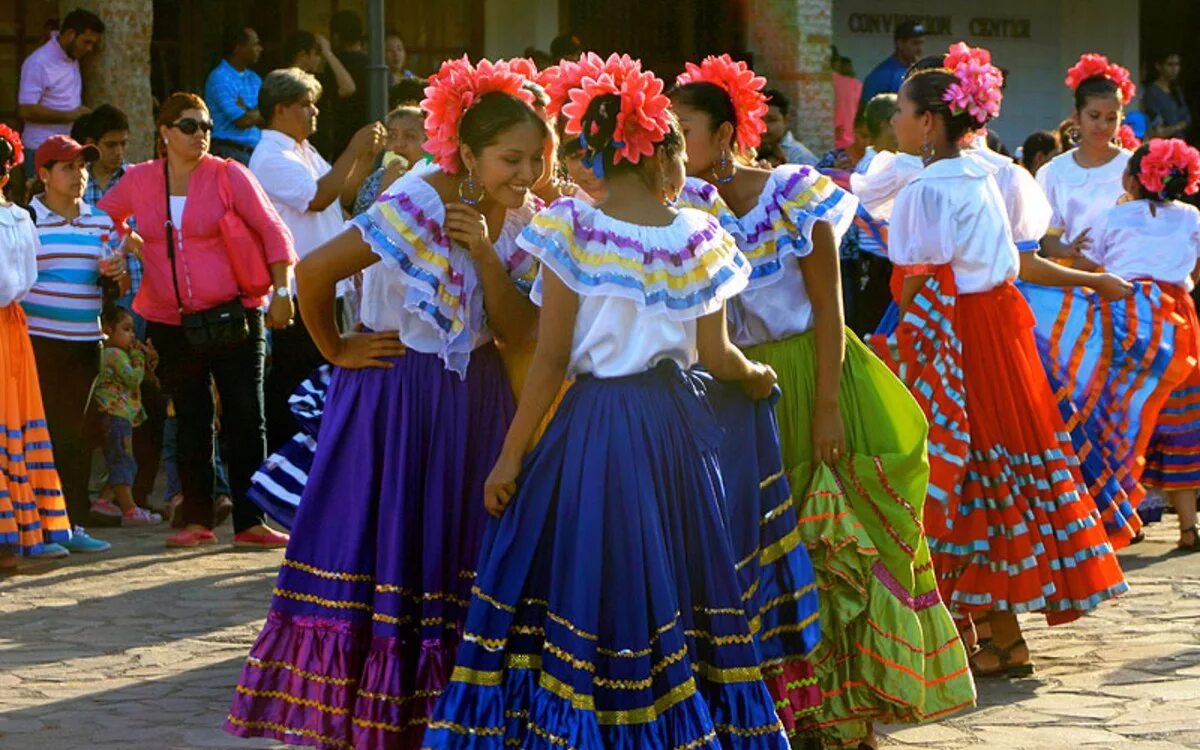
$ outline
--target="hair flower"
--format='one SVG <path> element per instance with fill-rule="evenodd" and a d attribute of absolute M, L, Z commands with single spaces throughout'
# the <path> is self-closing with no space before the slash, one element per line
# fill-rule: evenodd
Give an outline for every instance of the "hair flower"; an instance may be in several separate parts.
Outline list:
<path fill-rule="evenodd" d="M 1116 140 L 1122 149 L 1131 151 L 1135 150 L 1140 146 L 1142 142 L 1137 136 L 1133 128 L 1128 124 L 1122 124 L 1118 130 Z"/>
<path fill-rule="evenodd" d="M 593 52 L 584 52 L 578 61 L 567 61 L 548 67 L 539 74 L 538 83 L 544 88 L 550 101 L 546 109 L 551 116 L 557 116 L 563 107 L 569 100 L 569 92 L 573 89 L 579 88 L 584 78 L 597 78 L 604 72 L 605 60 Z"/>
<path fill-rule="evenodd" d="M 961 42 L 950 46 L 944 61 L 945 66 L 958 80 L 949 86 L 942 99 L 948 104 L 952 114 L 957 115 L 967 113 L 981 125 L 998 116 L 1002 99 L 1003 73 L 991 63 L 990 51 L 980 48 L 973 48 Z"/>
<path fill-rule="evenodd" d="M 734 61 L 727 53 L 719 56 L 706 56 L 700 64 L 686 63 L 685 72 L 676 77 L 676 85 L 681 86 L 693 83 L 706 82 L 720 87 L 729 96 L 736 114 L 735 143 L 740 149 L 753 148 L 760 146 L 762 134 L 766 131 L 765 118 L 768 108 L 766 97 L 762 92 L 766 85 L 766 79 L 757 75 L 742 61 Z"/>
<path fill-rule="evenodd" d="M 1200 151 L 1179 139 L 1152 139 L 1146 147 L 1147 151 L 1141 160 L 1140 167 L 1137 177 L 1140 183 L 1151 193 L 1161 198 L 1167 198 L 1167 181 L 1180 177 L 1187 178 L 1182 194 L 1192 195 L 1200 191 Z"/>
<path fill-rule="evenodd" d="M 625 161 L 635 165 L 644 157 L 652 156 L 658 143 L 662 141 L 670 130 L 672 118 L 669 109 L 670 101 L 663 92 L 664 82 L 652 73 L 641 69 L 641 63 L 627 56 L 614 54 L 604 60 L 598 72 L 592 68 L 594 61 L 576 63 L 563 62 L 559 79 L 579 82 L 567 91 L 568 100 L 561 106 L 561 116 L 568 118 L 564 130 L 570 136 L 581 135 L 583 119 L 592 101 L 599 96 L 614 94 L 619 97 L 620 103 L 611 144 L 615 148 L 614 163 Z"/>
<path fill-rule="evenodd" d="M 533 93 L 524 88 L 526 77 L 513 69 L 510 62 L 493 63 L 484 59 L 474 66 L 465 55 L 461 58 L 449 60 L 431 77 L 421 107 L 426 111 L 425 126 L 427 139 L 423 147 L 444 171 L 451 174 L 457 173 L 460 167 L 458 127 L 464 114 L 484 96 L 491 93 L 503 93 L 531 105 L 534 99 Z"/>
<path fill-rule="evenodd" d="M 4 166 L 10 169 L 23 163 L 24 159 L 24 150 L 22 141 L 19 135 L 13 130 L 0 122 L 0 138 L 4 139 L 11 145 L 13 153 Z"/>
<path fill-rule="evenodd" d="M 1130 72 L 1122 66 L 1109 62 L 1108 58 L 1103 55 L 1092 53 L 1085 53 L 1077 63 L 1068 70 L 1065 82 L 1070 89 L 1076 90 L 1083 81 L 1097 77 L 1105 78 L 1111 81 L 1117 86 L 1122 104 L 1127 104 L 1132 101 L 1136 93 L 1136 86 L 1132 79 Z"/>

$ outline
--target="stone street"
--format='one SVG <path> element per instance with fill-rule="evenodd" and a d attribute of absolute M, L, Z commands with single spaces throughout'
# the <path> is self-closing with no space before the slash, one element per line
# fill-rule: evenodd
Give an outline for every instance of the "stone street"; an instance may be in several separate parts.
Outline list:
<path fill-rule="evenodd" d="M 17 750 L 271 748 L 279 745 L 234 739 L 219 731 L 243 660 L 264 618 L 280 552 L 234 552 L 227 546 L 187 551 L 165 551 L 162 531 L 103 529 L 96 534 L 115 543 L 110 553 L 43 566 L 42 570 L 0 580 L 0 750 Z M 1148 542 L 1121 553 L 1132 591 L 1120 601 L 1103 606 L 1095 615 L 1051 631 L 1033 616 L 1024 620 L 1039 672 L 1032 680 L 982 682 L 978 710 L 930 726 L 884 729 L 884 748 L 1134 748 L 1140 750 L 1175 750 L 1200 747 L 1200 556 L 1167 555 L 1175 540 L 1173 515 L 1165 523 L 1148 528 Z M 228 542 L 231 533 L 226 526 L 219 534 Z"/>

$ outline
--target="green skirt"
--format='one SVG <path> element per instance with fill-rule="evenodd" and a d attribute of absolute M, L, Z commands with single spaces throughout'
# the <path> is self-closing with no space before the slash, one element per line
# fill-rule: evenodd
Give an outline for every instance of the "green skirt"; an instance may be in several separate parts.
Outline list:
<path fill-rule="evenodd" d="M 951 617 L 940 598 L 921 521 L 930 471 L 926 453 L 927 421 L 905 385 L 848 329 L 839 398 L 848 452 L 832 467 L 813 465 L 811 431 L 815 395 L 816 350 L 814 333 L 747 348 L 746 355 L 775 368 L 783 395 L 777 406 L 784 458 L 798 510 L 801 534 L 810 552 L 820 591 L 821 642 L 813 658 L 824 701 L 803 731 L 820 734 L 828 747 L 855 746 L 868 735 L 871 721 L 916 723 L 936 719 L 974 705 L 975 693 L 966 653 Z"/>

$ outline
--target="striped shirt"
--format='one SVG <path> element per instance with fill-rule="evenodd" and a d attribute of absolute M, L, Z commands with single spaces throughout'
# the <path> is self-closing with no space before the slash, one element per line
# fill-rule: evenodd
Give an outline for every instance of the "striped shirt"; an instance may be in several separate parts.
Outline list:
<path fill-rule="evenodd" d="M 80 216 L 70 221 L 50 210 L 37 196 L 30 205 L 36 215 L 36 227 L 41 246 L 37 257 L 38 273 L 36 282 L 22 303 L 27 317 L 30 334 L 49 338 L 80 341 L 96 341 L 103 338 L 99 320 L 103 300 L 99 266 L 102 250 L 102 236 L 115 237 L 113 226 L 107 214 L 85 203 L 80 203 Z"/>

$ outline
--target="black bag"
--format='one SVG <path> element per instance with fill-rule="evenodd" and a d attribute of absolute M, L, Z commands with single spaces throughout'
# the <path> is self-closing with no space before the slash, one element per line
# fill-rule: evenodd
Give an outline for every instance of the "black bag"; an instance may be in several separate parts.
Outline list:
<path fill-rule="evenodd" d="M 169 173 L 166 159 L 164 159 L 164 167 L 166 203 L 166 218 L 165 227 L 167 242 L 167 251 L 171 266 L 173 285 L 185 338 L 193 349 L 205 352 L 230 347 L 248 339 L 249 327 L 244 307 L 239 296 L 206 310 L 185 314 L 178 283 L 173 223 L 170 208 Z"/>

